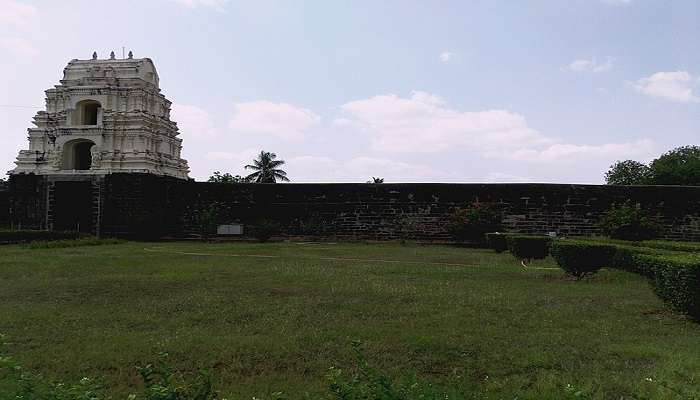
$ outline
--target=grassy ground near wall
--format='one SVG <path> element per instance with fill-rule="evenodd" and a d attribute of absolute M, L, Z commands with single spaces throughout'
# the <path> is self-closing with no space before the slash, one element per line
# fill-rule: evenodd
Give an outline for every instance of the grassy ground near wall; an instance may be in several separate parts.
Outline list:
<path fill-rule="evenodd" d="M 212 371 L 216 387 L 230 399 L 260 397 L 280 390 L 289 398 L 317 398 L 326 391 L 324 376 L 332 365 L 350 369 L 354 365 L 350 342 L 356 338 L 365 342 L 366 356 L 374 366 L 400 381 L 416 378 L 465 394 L 465 398 L 521 399 L 562 398 L 628 399 L 637 398 L 667 399 L 700 397 L 700 325 L 668 311 L 641 276 L 607 269 L 579 283 L 568 279 L 550 259 L 533 263 L 532 268 L 524 270 L 510 254 L 454 247 L 390 244 L 202 243 L 125 243 L 114 245 L 47 249 L 12 246 L 0 246 L 0 332 L 8 335 L 12 343 L 5 349 L 27 368 L 60 380 L 78 380 L 84 376 L 102 377 L 118 396 L 125 395 L 139 380 L 134 366 L 155 360 L 159 352 L 167 351 L 174 366 L 189 372 L 201 367 Z M 10 383 L 0 373 L 0 398 L 5 398 Z"/>

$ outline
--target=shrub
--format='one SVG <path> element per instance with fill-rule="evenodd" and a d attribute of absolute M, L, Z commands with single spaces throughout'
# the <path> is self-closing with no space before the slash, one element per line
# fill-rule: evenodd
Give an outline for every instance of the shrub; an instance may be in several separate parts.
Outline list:
<path fill-rule="evenodd" d="M 483 242 L 485 238 L 485 233 L 497 231 L 501 228 L 501 214 L 495 206 L 485 203 L 473 202 L 470 206 L 456 210 L 452 216 L 450 222 L 447 227 L 447 229 L 454 239 L 462 241 L 466 240 Z"/>
<path fill-rule="evenodd" d="M 639 270 L 645 271 L 657 296 L 670 305 L 673 309 L 686 314 L 696 319 L 700 319 L 700 257 L 694 254 L 670 253 L 653 255 L 637 253 L 632 257 Z"/>
<path fill-rule="evenodd" d="M 508 235 L 507 236 L 508 250 L 517 258 L 523 261 L 523 265 L 534 259 L 544 259 L 549 253 L 550 244 L 552 239 L 547 236 L 525 235 Z"/>
<path fill-rule="evenodd" d="M 266 242 L 272 237 L 281 233 L 281 225 L 275 221 L 267 219 L 259 220 L 251 226 L 247 228 L 248 234 L 262 242 Z"/>
<path fill-rule="evenodd" d="M 644 249 L 642 252 L 640 247 L 634 246 L 615 244 L 616 251 L 611 260 L 610 267 L 638 274 L 644 276 L 649 276 L 649 271 L 643 270 L 641 265 L 636 262 L 635 255 L 647 252 L 656 252 L 652 249 Z"/>
<path fill-rule="evenodd" d="M 198 234 L 203 238 L 208 238 L 216 234 L 217 230 L 217 222 L 219 218 L 220 209 L 224 206 L 219 202 L 214 202 L 194 209 L 193 222 Z"/>
<path fill-rule="evenodd" d="M 488 247 L 494 250 L 498 253 L 504 252 L 504 251 L 508 250 L 508 246 L 507 241 L 506 234 L 496 232 L 494 233 L 487 233 L 485 236 Z"/>
<path fill-rule="evenodd" d="M 24 243 L 36 241 L 51 241 L 56 240 L 75 239 L 81 235 L 76 232 L 54 231 L 26 230 L 4 230 L 0 232 L 0 243 Z"/>
<path fill-rule="evenodd" d="M 638 205 L 634 205 L 627 201 L 620 205 L 613 205 L 608 211 L 603 214 L 599 223 L 602 230 L 605 235 L 615 239 L 638 241 L 651 239 L 656 237 L 660 231 L 660 227 L 649 215 L 649 214 Z"/>
<path fill-rule="evenodd" d="M 582 278 L 586 275 L 596 273 L 600 268 L 613 265 L 613 259 L 616 255 L 617 249 L 616 245 L 583 241 L 563 240 L 555 240 L 551 246 L 550 253 L 557 263 L 564 271 L 578 279 Z"/>

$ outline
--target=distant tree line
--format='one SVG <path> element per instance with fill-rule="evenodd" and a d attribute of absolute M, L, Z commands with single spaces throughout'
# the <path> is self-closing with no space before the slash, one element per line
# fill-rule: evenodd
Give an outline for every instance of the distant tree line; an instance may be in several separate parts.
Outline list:
<path fill-rule="evenodd" d="M 225 183 L 275 183 L 279 180 L 280 181 L 290 182 L 286 172 L 279 167 L 285 164 L 285 160 L 278 160 L 276 154 L 271 152 L 261 151 L 257 158 L 253 160 L 253 163 L 245 166 L 245 169 L 249 169 L 255 171 L 244 177 L 237 175 L 232 175 L 229 173 L 223 173 L 216 171 L 209 177 L 208 182 Z"/>
<path fill-rule="evenodd" d="M 669 151 L 647 164 L 633 160 L 617 161 L 605 174 L 606 183 L 610 185 L 677 185 L 700 186 L 700 146 L 682 146 Z"/>
<path fill-rule="evenodd" d="M 285 164 L 284 160 L 278 159 L 276 154 L 271 152 L 261 151 L 251 164 L 245 165 L 245 169 L 254 171 L 245 177 L 240 175 L 233 175 L 229 173 L 223 173 L 219 171 L 214 171 L 212 175 L 208 178 L 207 182 L 232 184 L 235 183 L 275 183 L 278 181 L 290 182 L 286 172 L 280 168 Z M 368 183 L 379 184 L 384 183 L 384 179 L 379 177 L 373 177 Z"/>

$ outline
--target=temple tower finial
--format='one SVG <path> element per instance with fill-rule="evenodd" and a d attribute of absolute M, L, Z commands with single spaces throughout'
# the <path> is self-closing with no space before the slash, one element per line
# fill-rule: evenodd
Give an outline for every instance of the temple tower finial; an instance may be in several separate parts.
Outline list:
<path fill-rule="evenodd" d="M 95 50 L 92 55 L 92 59 L 95 60 L 97 59 L 97 53 Z"/>

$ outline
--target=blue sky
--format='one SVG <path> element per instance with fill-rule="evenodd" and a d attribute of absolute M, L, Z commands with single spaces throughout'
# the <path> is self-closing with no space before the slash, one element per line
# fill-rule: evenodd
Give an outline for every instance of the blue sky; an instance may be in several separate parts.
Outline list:
<path fill-rule="evenodd" d="M 162 91 L 173 103 L 172 117 L 180 125 L 185 155 L 195 178 L 204 179 L 214 170 L 243 174 L 242 166 L 262 149 L 274 152 L 287 161 L 287 171 L 294 182 L 361 182 L 378 175 L 390 182 L 548 182 L 601 183 L 605 169 L 617 159 L 649 160 L 674 147 L 700 143 L 700 2 L 639 0 L 423 1 L 298 1 L 150 0 L 114 2 L 0 0 L 0 138 L 0 167 L 9 170 L 18 151 L 26 146 L 26 131 L 34 114 L 43 106 L 43 91 L 58 83 L 64 67 L 71 58 L 88 59 L 94 49 L 104 59 L 112 49 L 120 55 L 123 45 L 138 57 L 152 57 L 159 72 Z"/>

